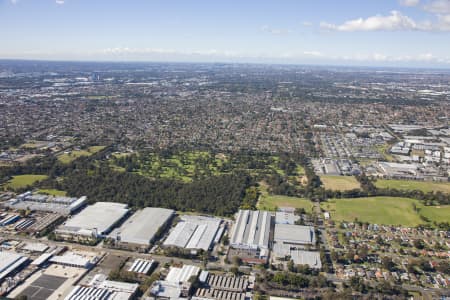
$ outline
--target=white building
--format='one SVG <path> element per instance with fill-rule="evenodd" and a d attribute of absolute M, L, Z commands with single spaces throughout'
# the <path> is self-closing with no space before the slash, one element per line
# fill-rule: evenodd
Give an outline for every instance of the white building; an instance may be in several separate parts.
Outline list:
<path fill-rule="evenodd" d="M 269 253 L 269 241 L 272 216 L 269 212 L 265 211 L 240 210 L 237 215 L 235 224 L 232 231 L 230 244 L 232 248 L 246 250 L 247 254 L 251 252 L 256 257 L 263 259 L 267 258 Z"/>
<path fill-rule="evenodd" d="M 129 283 L 107 280 L 105 275 L 101 274 L 96 274 L 88 286 L 83 286 L 77 285 L 65 298 L 65 300 L 125 300 L 132 299 L 138 289 L 139 285 L 134 283 Z"/>
<path fill-rule="evenodd" d="M 174 214 L 174 210 L 161 208 L 148 207 L 138 211 L 134 214 L 126 221 L 122 225 L 120 228 L 114 230 L 109 236 L 111 238 L 119 242 L 123 245 L 136 246 L 142 246 L 147 247 L 153 242 L 160 229 L 161 231 Z"/>
<path fill-rule="evenodd" d="M 68 215 L 74 212 L 80 208 L 87 203 L 87 197 L 85 196 L 78 198 L 71 197 L 53 196 L 41 194 L 32 194 L 31 192 L 27 192 L 17 196 L 17 197 L 9 200 L 4 203 L 4 205 L 13 209 L 29 209 L 35 211 L 44 211 L 62 214 L 63 215 Z"/>
<path fill-rule="evenodd" d="M 152 286 L 151 290 L 151 294 L 157 298 L 162 299 L 177 299 L 181 296 L 186 297 L 191 287 L 190 279 L 198 276 L 200 271 L 199 267 L 191 265 L 183 265 L 182 268 L 175 267 L 171 267 L 167 276 L 164 281 L 156 281 Z"/>
<path fill-rule="evenodd" d="M 28 258 L 16 253 L 3 251 L 0 251 L 0 282 L 11 273 L 20 267 L 29 260 L 28 259 Z"/>
<path fill-rule="evenodd" d="M 181 216 L 181 220 L 175 227 L 165 241 L 163 246 L 172 246 L 189 249 L 201 249 L 205 251 L 209 250 L 213 244 L 216 236 L 219 232 L 219 227 L 222 221 L 221 219 L 212 217 L 200 216 Z"/>
<path fill-rule="evenodd" d="M 107 202 L 98 202 L 85 208 L 81 212 L 70 218 L 62 225 L 55 230 L 55 233 L 62 236 L 75 236 L 93 238 L 103 237 L 110 232 L 113 227 L 121 220 L 124 218 L 129 211 L 126 204 Z"/>

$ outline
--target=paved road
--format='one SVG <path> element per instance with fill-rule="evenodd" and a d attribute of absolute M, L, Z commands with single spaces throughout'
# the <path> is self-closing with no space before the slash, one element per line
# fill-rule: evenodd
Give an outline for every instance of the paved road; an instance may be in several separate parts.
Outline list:
<path fill-rule="evenodd" d="M 33 237 L 28 236 L 10 235 L 0 234 L 0 238 L 7 239 L 24 241 L 25 242 L 39 242 L 44 243 L 51 246 L 67 247 L 76 250 L 96 252 L 106 252 L 104 253 L 120 256 L 128 256 L 136 258 L 153 259 L 157 261 L 161 264 L 164 264 L 172 261 L 181 262 L 184 264 L 188 264 L 200 266 L 203 266 L 203 262 L 199 260 L 186 259 L 175 257 L 169 257 L 161 255 L 135 252 L 125 250 L 105 248 L 101 246 L 102 242 L 95 246 L 82 245 L 78 244 L 61 241 L 54 241 L 43 238 L 38 239 Z M 213 262 L 209 262 L 208 265 L 209 268 L 215 268 L 219 267 L 228 270 L 228 266 L 219 263 Z"/>

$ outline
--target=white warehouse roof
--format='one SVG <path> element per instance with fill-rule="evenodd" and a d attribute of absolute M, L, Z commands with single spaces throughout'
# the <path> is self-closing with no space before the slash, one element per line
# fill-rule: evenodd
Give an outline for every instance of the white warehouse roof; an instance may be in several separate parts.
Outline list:
<path fill-rule="evenodd" d="M 127 243 L 147 245 L 151 242 L 157 232 L 170 218 L 174 214 L 174 210 L 161 208 L 148 207 L 138 211 L 129 218 L 117 231 L 120 232 L 120 240 Z M 110 235 L 110 237 L 115 238 L 116 231 Z"/>
<path fill-rule="evenodd" d="M 0 251 L 0 280 L 1 280 L 21 265 L 28 260 L 28 258 L 18 254 L 12 252 Z"/>
<path fill-rule="evenodd" d="M 259 248 L 267 249 L 269 245 L 269 239 L 271 220 L 271 214 L 266 211 L 260 211 L 240 210 L 237 215 L 236 221 L 232 232 L 231 243 L 232 246 L 238 248 L 248 248 L 252 249 Z"/>
<path fill-rule="evenodd" d="M 274 239 L 276 243 L 292 244 L 297 245 L 311 245 L 315 244 L 315 237 L 314 228 L 310 226 L 305 226 L 285 224 L 275 224 Z"/>
<path fill-rule="evenodd" d="M 188 281 L 192 276 L 196 276 L 200 273 L 200 268 L 196 266 L 190 265 L 183 265 L 183 267 L 181 268 L 175 267 L 171 267 L 169 272 L 167 276 L 166 277 L 165 281 L 173 283 L 177 283 L 188 282 Z"/>
<path fill-rule="evenodd" d="M 108 202 L 98 202 L 87 207 L 79 213 L 66 221 L 64 225 L 59 227 L 59 230 L 73 232 L 74 234 L 81 233 L 90 232 L 96 228 L 98 235 L 104 235 L 121 219 L 128 213 L 127 204 Z"/>
<path fill-rule="evenodd" d="M 217 233 L 222 220 L 217 218 L 202 216 L 182 216 L 180 221 L 171 232 L 170 234 L 164 243 L 165 246 L 175 246 L 190 249 L 202 249 L 206 251 L 209 249 L 213 242 Z"/>

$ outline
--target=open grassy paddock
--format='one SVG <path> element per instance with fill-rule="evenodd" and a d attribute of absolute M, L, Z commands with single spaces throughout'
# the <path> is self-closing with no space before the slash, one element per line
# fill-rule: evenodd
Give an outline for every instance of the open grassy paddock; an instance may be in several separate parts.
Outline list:
<path fill-rule="evenodd" d="M 38 192 L 42 194 L 46 194 L 54 196 L 65 196 L 68 194 L 64 191 L 53 189 L 39 189 Z"/>
<path fill-rule="evenodd" d="M 345 191 L 347 190 L 358 189 L 360 188 L 360 184 L 355 177 L 351 176 L 334 176 L 324 175 L 320 177 L 320 178 L 322 182 L 325 189 L 336 190 Z"/>
<path fill-rule="evenodd" d="M 392 197 L 367 197 L 365 198 L 339 199 L 330 200 L 321 204 L 322 209 L 329 211 L 333 220 L 338 221 L 344 221 L 351 222 L 357 219 L 360 221 L 379 224 L 392 225 L 415 226 L 426 223 L 419 215 L 423 215 L 432 222 L 435 221 L 439 222 L 448 221 L 448 217 L 450 212 L 450 206 L 436 206 L 428 207 L 424 206 L 417 200 L 408 198 Z M 415 204 L 417 210 L 413 209 Z M 447 220 L 444 219 L 447 215 Z"/>
<path fill-rule="evenodd" d="M 258 209 L 265 210 L 274 211 L 280 207 L 285 207 L 304 208 L 306 212 L 312 212 L 313 205 L 311 201 L 307 199 L 303 198 L 285 196 L 281 195 L 270 195 L 267 191 L 267 187 L 264 183 L 260 183 L 260 192 L 261 194 L 257 206 Z"/>
<path fill-rule="evenodd" d="M 61 155 L 58 156 L 58 160 L 63 163 L 67 164 L 71 162 L 79 157 L 84 156 L 89 156 L 98 152 L 104 149 L 106 147 L 104 146 L 92 146 L 84 150 L 74 150 L 69 153 L 65 153 Z"/>
<path fill-rule="evenodd" d="M 402 190 L 419 190 L 425 192 L 425 193 L 430 192 L 435 192 L 439 191 L 445 193 L 450 193 L 450 182 L 430 182 L 409 180 L 379 179 L 375 182 L 376 188 L 386 188 Z"/>
<path fill-rule="evenodd" d="M 49 176 L 45 175 L 41 175 L 27 174 L 25 175 L 21 175 L 13 176 L 13 178 L 5 184 L 5 187 L 13 190 L 27 187 L 32 185 L 37 182 L 41 181 L 47 178 Z"/>

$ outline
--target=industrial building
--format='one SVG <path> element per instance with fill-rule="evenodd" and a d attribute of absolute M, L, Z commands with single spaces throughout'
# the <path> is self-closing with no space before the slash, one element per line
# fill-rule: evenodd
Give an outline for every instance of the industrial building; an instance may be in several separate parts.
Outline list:
<path fill-rule="evenodd" d="M 16 222 L 16 221 L 20 219 L 20 216 L 17 214 L 12 214 L 4 213 L 0 215 L 0 226 L 6 226 Z"/>
<path fill-rule="evenodd" d="M 109 233 L 117 223 L 121 221 L 127 214 L 129 210 L 126 204 L 107 202 L 98 202 L 85 208 L 79 213 L 70 218 L 62 225 L 55 230 L 55 234 L 62 238 L 94 239 L 103 237 Z"/>
<path fill-rule="evenodd" d="M 100 258 L 94 253 L 88 252 L 82 252 L 78 251 L 78 252 L 69 251 L 64 253 L 63 255 L 54 256 L 49 259 L 50 262 L 61 265 L 72 267 L 82 268 L 89 269 L 96 265 Z"/>
<path fill-rule="evenodd" d="M 216 239 L 216 235 L 222 232 L 218 230 L 223 220 L 218 218 L 202 216 L 187 216 L 181 216 L 181 221 L 177 224 L 163 244 L 165 246 L 171 246 L 189 249 L 201 249 L 205 251 L 210 249 Z"/>
<path fill-rule="evenodd" d="M 151 290 L 151 294 L 155 297 L 159 299 L 177 299 L 181 296 L 187 297 L 192 284 L 190 281 L 190 278 L 197 277 L 200 271 L 199 267 L 191 265 L 184 265 L 181 268 L 177 267 L 171 267 L 167 276 L 164 281 L 156 281 L 152 286 Z"/>
<path fill-rule="evenodd" d="M 278 209 L 280 210 L 276 212 L 275 217 L 275 224 L 289 224 L 294 225 L 296 221 L 300 220 L 300 216 L 295 214 L 294 214 L 293 210 L 291 211 L 283 209 L 284 210 L 282 210 Z"/>
<path fill-rule="evenodd" d="M 11 273 L 15 271 L 28 261 L 28 258 L 16 253 L 3 251 L 0 251 L 0 282 Z"/>
<path fill-rule="evenodd" d="M 315 247 L 316 239 L 314 228 L 310 226 L 303 226 L 288 224 L 275 224 L 273 248 L 273 258 L 283 260 L 287 257 L 291 258 L 295 264 L 306 264 L 313 268 L 321 268 L 320 256 L 318 252 L 303 251 L 307 249 Z"/>
<path fill-rule="evenodd" d="M 132 299 L 136 293 L 138 289 L 139 285 L 135 283 L 130 283 L 107 280 L 105 275 L 101 274 L 97 274 L 87 286 L 83 286 L 77 285 L 65 298 L 65 300 L 83 300 L 87 299 L 106 300 L 125 300 Z"/>
<path fill-rule="evenodd" d="M 29 209 L 33 211 L 44 211 L 58 213 L 64 215 L 68 215 L 73 213 L 79 209 L 87 203 L 87 197 L 85 196 L 78 198 L 45 195 L 43 194 L 33 194 L 29 191 L 19 195 L 15 198 L 9 200 L 4 203 L 5 206 L 16 210 L 21 209 Z"/>
<path fill-rule="evenodd" d="M 133 263 L 128 270 L 130 272 L 145 274 L 149 274 L 148 273 L 152 268 L 155 264 L 155 260 L 136 259 Z"/>
<path fill-rule="evenodd" d="M 175 213 L 175 210 L 160 208 L 148 207 L 138 211 L 134 214 L 125 222 L 124 222 L 120 228 L 114 230 L 109 236 L 112 239 L 120 246 L 129 249 L 137 250 L 142 249 L 147 249 L 150 245 L 164 229 L 172 217 Z"/>
<path fill-rule="evenodd" d="M 274 244 L 282 244 L 292 246 L 301 247 L 306 247 L 307 245 L 311 246 L 315 245 L 316 241 L 315 233 L 313 227 L 309 226 L 305 226 L 286 224 L 275 224 L 274 237 Z"/>
<path fill-rule="evenodd" d="M 196 292 L 192 299 L 195 300 L 216 299 L 221 300 L 242 300 L 246 299 L 246 293 L 249 287 L 249 282 L 245 277 L 227 276 L 215 274 L 212 274 L 206 271 L 202 271 L 200 275 L 199 280 L 202 284 L 200 288 Z"/>
<path fill-rule="evenodd" d="M 236 217 L 236 221 L 232 230 L 230 245 L 232 249 L 229 254 L 232 256 L 239 256 L 243 261 L 259 263 L 267 260 L 269 253 L 269 240 L 272 221 L 272 216 L 269 212 L 264 211 L 239 210 L 239 211 Z"/>
<path fill-rule="evenodd" d="M 273 255 L 275 259 L 283 260 L 288 257 L 297 265 L 307 265 L 311 268 L 320 269 L 322 266 L 320 257 L 320 253 L 316 251 L 307 251 L 299 249 L 295 247 L 290 246 L 281 244 L 275 244 L 273 248 Z"/>
<path fill-rule="evenodd" d="M 384 177 L 388 178 L 403 179 L 423 179 L 423 175 L 420 175 L 418 166 L 415 164 L 402 163 L 386 162 L 378 162 L 378 167 Z"/>

